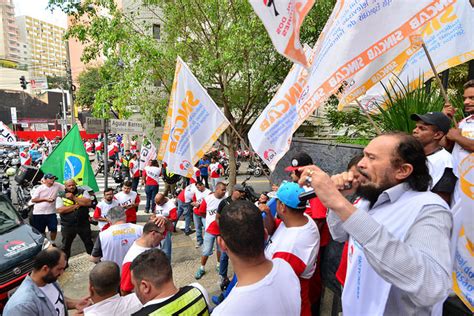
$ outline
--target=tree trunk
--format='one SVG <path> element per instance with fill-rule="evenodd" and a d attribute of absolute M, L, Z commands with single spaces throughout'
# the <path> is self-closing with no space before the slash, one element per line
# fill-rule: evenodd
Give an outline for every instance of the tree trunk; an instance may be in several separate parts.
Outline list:
<path fill-rule="evenodd" d="M 236 168 L 236 164 L 235 149 L 239 141 L 238 137 L 234 135 L 234 134 L 230 129 L 225 133 L 227 133 L 228 145 L 229 145 L 228 149 L 229 159 L 229 183 L 228 192 L 232 192 L 233 188 L 236 183 L 237 172 Z"/>

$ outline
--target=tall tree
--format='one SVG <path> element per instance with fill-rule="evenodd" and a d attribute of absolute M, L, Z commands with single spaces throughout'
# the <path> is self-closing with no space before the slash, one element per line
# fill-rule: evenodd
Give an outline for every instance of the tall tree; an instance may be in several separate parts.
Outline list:
<path fill-rule="evenodd" d="M 176 57 L 181 56 L 217 103 L 240 135 L 246 135 L 250 124 L 267 104 L 287 74 L 291 64 L 276 52 L 262 24 L 247 1 L 191 0 L 168 1 L 164 0 L 143 0 L 141 6 L 151 11 L 162 24 L 162 40 L 156 41 L 142 24 L 137 23 L 133 16 L 126 15 L 117 8 L 113 0 L 87 0 L 80 3 L 73 3 L 60 0 L 50 0 L 50 5 L 59 7 L 76 20 L 66 34 L 88 44 L 83 56 L 86 62 L 103 54 L 111 64 L 120 65 L 115 67 L 114 84 L 100 89 L 96 95 L 95 106 L 108 102 L 118 110 L 134 105 L 140 108 L 145 117 L 164 118 L 168 97 L 173 79 Z M 302 28 L 302 40 L 311 45 L 315 43 L 334 5 L 334 0 L 321 0 L 311 11 Z M 234 151 L 240 140 L 229 128 L 224 146 L 228 148 L 230 159 L 230 183 L 235 183 L 235 168 Z M 156 81 L 162 84 L 162 94 L 153 85 Z M 109 14 L 98 14 L 104 7 Z"/>

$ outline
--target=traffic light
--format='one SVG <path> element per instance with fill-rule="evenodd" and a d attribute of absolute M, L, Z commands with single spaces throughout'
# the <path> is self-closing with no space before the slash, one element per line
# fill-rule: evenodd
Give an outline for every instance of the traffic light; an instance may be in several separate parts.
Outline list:
<path fill-rule="evenodd" d="M 26 76 L 21 76 L 20 79 L 20 83 L 21 87 L 25 90 L 27 89 L 27 83 L 25 77 Z"/>

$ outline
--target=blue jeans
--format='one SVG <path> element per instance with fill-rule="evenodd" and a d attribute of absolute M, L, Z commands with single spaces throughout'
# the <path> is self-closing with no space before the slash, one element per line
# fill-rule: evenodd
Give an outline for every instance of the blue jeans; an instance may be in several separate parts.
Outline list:
<path fill-rule="evenodd" d="M 228 267 L 229 258 L 226 252 L 222 252 L 221 255 L 220 260 L 219 271 L 219 275 L 225 278 L 227 277 Z"/>
<path fill-rule="evenodd" d="M 201 245 L 203 244 L 203 227 L 205 227 L 205 218 L 197 215 L 193 213 L 193 217 L 196 231 L 196 239 L 198 244 Z"/>
<path fill-rule="evenodd" d="M 151 209 L 153 213 L 155 210 L 156 203 L 155 202 L 155 197 L 157 194 L 159 190 L 159 186 L 155 185 L 146 185 L 145 187 L 146 199 L 146 203 L 145 210 L 147 213 L 150 209 L 150 201 L 151 203 Z"/>
<path fill-rule="evenodd" d="M 202 256 L 208 257 L 212 255 L 214 246 L 214 243 L 216 243 L 216 251 L 219 252 L 220 252 L 220 248 L 216 240 L 217 240 L 217 235 L 214 235 L 207 232 L 205 232 L 204 235 L 204 241 L 202 249 Z"/>
<path fill-rule="evenodd" d="M 184 213 L 185 223 L 185 233 L 189 233 L 190 229 L 191 215 L 191 204 L 189 203 L 185 203 L 181 201 L 178 198 L 177 203 L 178 208 L 177 211 L 177 221 Z M 175 226 L 176 228 L 176 223 Z"/>
<path fill-rule="evenodd" d="M 172 233 L 169 231 L 168 231 L 164 240 L 161 242 L 162 248 L 163 251 L 171 263 L 172 245 L 172 238 L 171 240 Z"/>

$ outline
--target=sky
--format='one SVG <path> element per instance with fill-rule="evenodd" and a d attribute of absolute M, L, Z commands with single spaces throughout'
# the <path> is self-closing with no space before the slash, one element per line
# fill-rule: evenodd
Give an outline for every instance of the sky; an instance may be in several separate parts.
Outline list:
<path fill-rule="evenodd" d="M 57 25 L 66 28 L 67 26 L 67 19 L 65 14 L 57 9 L 53 12 L 47 8 L 48 0 L 12 0 L 15 7 L 15 16 L 25 15 Z"/>

